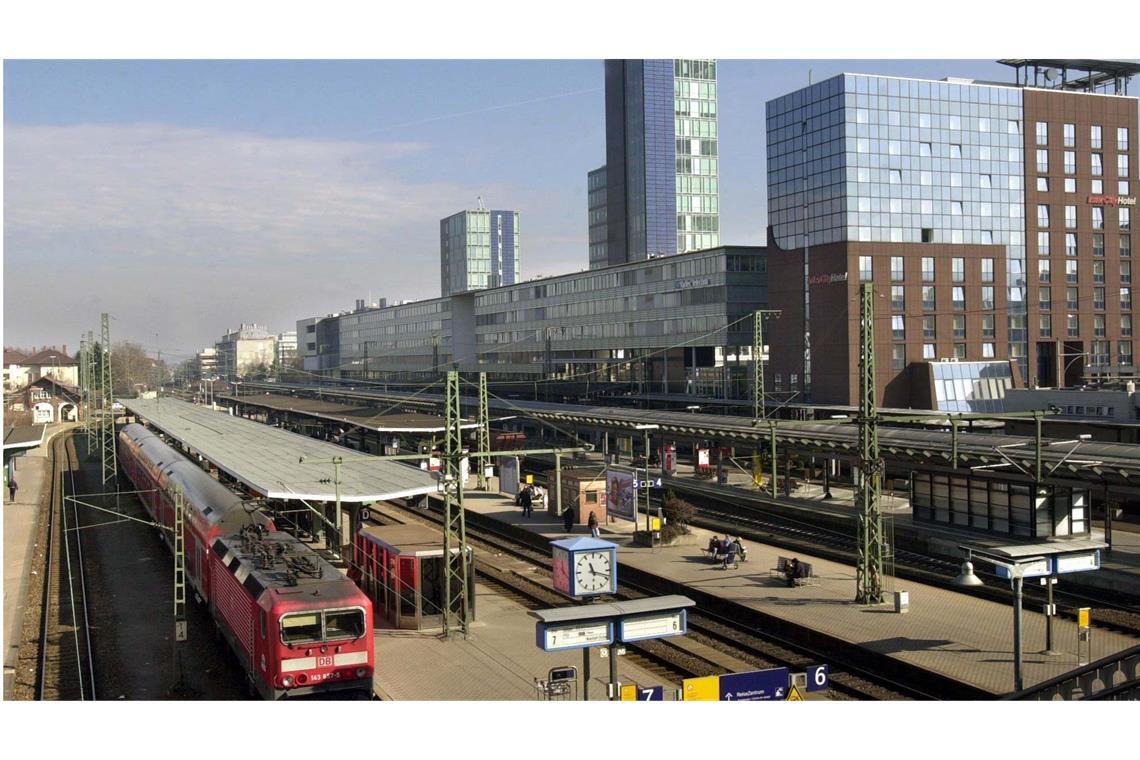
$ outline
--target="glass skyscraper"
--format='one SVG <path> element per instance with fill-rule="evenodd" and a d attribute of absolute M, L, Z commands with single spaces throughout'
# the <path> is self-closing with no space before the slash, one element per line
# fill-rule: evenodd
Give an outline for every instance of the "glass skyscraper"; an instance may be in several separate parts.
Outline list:
<path fill-rule="evenodd" d="M 463 211 L 440 221 L 441 269 L 441 293 L 443 297 L 468 291 L 518 283 L 521 278 L 519 243 L 519 215 L 517 211 L 480 209 Z"/>
<path fill-rule="evenodd" d="M 993 366 L 1010 365 L 1009 384 L 1061 387 L 1134 376 L 1132 274 L 1133 175 L 1136 165 L 1137 99 L 1127 95 L 1127 80 L 1140 71 L 1136 63 L 1060 59 L 1009 59 L 998 62 L 1019 69 L 1014 84 L 949 77 L 941 81 L 844 73 L 769 101 L 766 112 L 772 301 L 784 307 L 784 318 L 771 332 L 786 350 L 772 361 L 773 380 L 811 402 L 855 403 L 858 387 L 857 360 L 859 284 L 870 283 L 876 294 L 877 383 L 885 405 L 951 409 L 964 401 L 986 411 Z M 985 381 L 963 387 L 961 373 L 988 365 Z M 943 361 L 964 365 L 950 376 L 930 368 Z"/>
<path fill-rule="evenodd" d="M 1025 288 L 1024 152 L 1022 90 L 1017 87 L 958 81 L 932 81 L 894 77 L 842 74 L 767 102 L 769 219 L 776 243 L 787 251 L 833 243 L 939 243 L 1005 246 L 1008 293 L 1008 356 L 1025 366 L 1027 351 Z"/>
<path fill-rule="evenodd" d="M 595 198 L 604 194 L 606 209 L 605 258 L 599 255 L 602 247 L 591 244 L 590 268 L 719 246 L 719 203 L 716 107 L 716 62 L 711 60 L 609 60 L 605 61 L 606 103 L 606 166 L 589 174 L 590 227 L 598 226 Z"/>

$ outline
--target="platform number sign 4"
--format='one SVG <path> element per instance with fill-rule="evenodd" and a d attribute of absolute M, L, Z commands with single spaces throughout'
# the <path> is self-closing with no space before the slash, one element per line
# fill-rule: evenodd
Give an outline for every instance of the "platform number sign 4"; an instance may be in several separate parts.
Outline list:
<path fill-rule="evenodd" d="M 810 667 L 806 671 L 806 688 L 808 692 L 829 689 L 828 665 L 819 665 Z"/>

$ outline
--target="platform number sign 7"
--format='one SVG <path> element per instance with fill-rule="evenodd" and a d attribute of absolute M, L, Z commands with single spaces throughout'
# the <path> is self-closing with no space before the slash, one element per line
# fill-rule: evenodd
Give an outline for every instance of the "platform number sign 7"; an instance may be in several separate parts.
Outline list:
<path fill-rule="evenodd" d="M 807 691 L 815 691 L 827 689 L 829 687 L 828 668 L 827 664 L 809 667 L 806 671 L 806 687 Z"/>
<path fill-rule="evenodd" d="M 637 701 L 663 701 L 663 686 L 655 686 L 653 687 L 639 687 L 637 694 Z"/>

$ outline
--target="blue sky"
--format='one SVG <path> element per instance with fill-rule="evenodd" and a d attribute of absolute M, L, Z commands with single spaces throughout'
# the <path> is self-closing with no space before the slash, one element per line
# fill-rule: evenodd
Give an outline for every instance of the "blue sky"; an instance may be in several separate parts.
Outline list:
<path fill-rule="evenodd" d="M 80 332 L 96 328 L 100 310 L 113 313 L 115 334 L 176 355 L 202 348 L 242 321 L 264 324 L 274 331 L 293 329 L 295 320 L 350 306 L 355 298 L 420 299 L 439 295 L 438 220 L 483 198 L 487 206 L 520 210 L 523 276 L 550 275 L 586 268 L 586 173 L 604 163 L 603 81 L 601 60 L 418 61 L 6 61 L 4 65 L 5 191 L 5 345 L 77 343 Z M 722 59 L 718 67 L 722 243 L 764 244 L 766 220 L 764 103 L 813 79 L 848 71 L 939 78 L 949 75 L 1012 82 L 1012 71 L 991 61 L 833 60 L 794 61 Z M 27 286 L 49 256 L 85 284 L 79 296 L 62 304 Z"/>

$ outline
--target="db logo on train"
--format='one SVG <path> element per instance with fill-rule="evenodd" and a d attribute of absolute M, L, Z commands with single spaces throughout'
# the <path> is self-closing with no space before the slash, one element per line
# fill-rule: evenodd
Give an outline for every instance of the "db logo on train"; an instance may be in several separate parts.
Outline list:
<path fill-rule="evenodd" d="M 333 657 L 329 656 L 316 657 L 316 665 L 318 668 L 331 667 L 333 666 Z"/>

